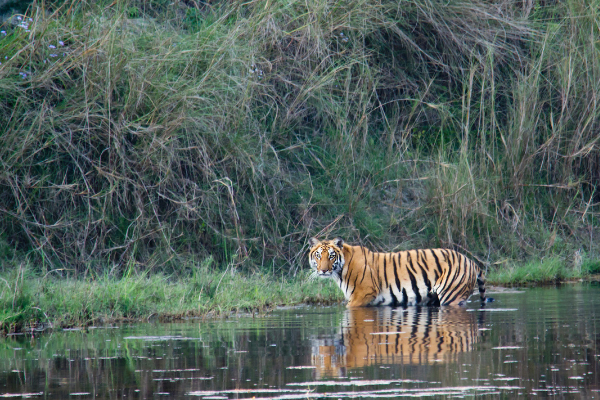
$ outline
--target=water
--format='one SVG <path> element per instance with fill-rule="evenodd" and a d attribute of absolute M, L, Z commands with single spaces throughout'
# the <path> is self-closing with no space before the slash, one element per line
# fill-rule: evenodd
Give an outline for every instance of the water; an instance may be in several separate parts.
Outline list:
<path fill-rule="evenodd" d="M 254 318 L 250 315 L 217 320 L 191 320 L 183 323 L 126 325 L 117 327 L 55 332 L 36 337 L 14 336 L 0 340 L 0 397 L 10 396 L 57 399 L 125 398 L 130 399 L 182 398 L 193 399 L 273 398 L 284 399 L 329 398 L 395 398 L 414 397 L 451 398 L 473 397 L 484 398 L 600 398 L 600 285 L 584 284 L 550 288 L 507 290 L 494 294 L 496 301 L 481 311 L 475 301 L 466 308 L 367 308 L 349 311 L 342 306 L 326 307 L 300 307 L 277 310 L 265 317 Z"/>

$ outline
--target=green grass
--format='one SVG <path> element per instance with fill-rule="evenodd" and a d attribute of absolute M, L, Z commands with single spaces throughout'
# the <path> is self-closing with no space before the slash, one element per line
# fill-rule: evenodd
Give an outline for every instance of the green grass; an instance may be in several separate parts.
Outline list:
<path fill-rule="evenodd" d="M 600 118 L 600 0 L 545 2 L 511 2 L 420 0 L 379 0 L 167 2 L 69 0 L 57 2 L 34 2 L 20 21 L 4 22 L 0 41 L 0 260 L 6 273 L 27 262 L 39 276 L 63 268 L 79 280 L 129 276 L 185 277 L 180 267 L 212 256 L 216 263 L 249 276 L 269 273 L 287 279 L 306 267 L 306 243 L 309 236 L 336 236 L 380 250 L 438 247 L 464 248 L 491 264 L 523 265 L 541 259 L 570 259 L 581 250 L 591 261 L 600 258 L 599 134 Z"/>
<path fill-rule="evenodd" d="M 338 288 L 329 280 L 307 281 L 307 274 L 301 273 L 298 277 L 285 279 L 263 274 L 246 275 L 229 269 L 220 272 L 210 265 L 213 261 L 209 260 L 201 265 L 189 265 L 189 275 L 176 278 L 160 274 L 140 274 L 134 273 L 118 278 L 107 274 L 87 279 L 62 278 L 57 276 L 65 271 L 57 271 L 41 276 L 28 267 L 20 266 L 13 272 L 0 276 L 3 286 L 0 292 L 0 331 L 5 332 L 111 323 L 127 320 L 146 320 L 152 317 L 164 320 L 186 317 L 227 314 L 231 312 L 262 311 L 278 306 L 305 303 L 328 303 L 340 301 L 342 296 Z"/>
<path fill-rule="evenodd" d="M 579 265 L 564 260 L 559 258 L 550 258 L 545 260 L 531 262 L 521 265 L 513 265 L 496 268 L 489 273 L 486 280 L 491 284 L 514 285 L 539 284 L 556 283 L 569 280 L 582 279 L 595 275 L 600 274 L 600 261 L 585 260 Z"/>

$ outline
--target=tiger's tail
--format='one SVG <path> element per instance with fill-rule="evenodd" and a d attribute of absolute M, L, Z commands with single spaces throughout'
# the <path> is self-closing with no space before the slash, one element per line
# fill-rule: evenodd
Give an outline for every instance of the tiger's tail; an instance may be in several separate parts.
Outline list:
<path fill-rule="evenodd" d="M 494 298 L 486 297 L 485 278 L 483 271 L 480 266 L 480 270 L 479 273 L 477 277 L 477 282 L 480 296 L 481 304 L 486 303 L 493 302 Z"/>

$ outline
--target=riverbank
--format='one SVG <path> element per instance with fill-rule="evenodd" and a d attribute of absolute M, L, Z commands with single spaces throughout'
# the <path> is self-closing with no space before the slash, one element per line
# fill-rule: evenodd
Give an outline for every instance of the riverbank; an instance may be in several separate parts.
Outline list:
<path fill-rule="evenodd" d="M 30 268 L 22 265 L 9 272 L 0 275 L 2 286 L 0 293 L 0 333 L 34 332 L 78 326 L 102 325 L 134 320 L 143 321 L 154 319 L 161 321 L 175 320 L 187 317 L 199 317 L 227 315 L 233 312 L 263 312 L 277 306 L 294 305 L 305 303 L 328 304 L 344 301 L 342 293 L 331 280 L 317 279 L 309 281 L 307 271 L 302 271 L 295 277 L 284 277 L 271 274 L 248 274 L 237 271 L 232 267 L 217 271 L 210 260 L 202 264 L 186 266 L 187 274 L 179 276 L 132 272 L 120 278 L 108 274 L 78 278 L 67 278 L 68 270 L 54 270 L 42 275 Z M 589 279 L 600 272 L 600 261 L 585 260 L 578 268 L 569 268 L 565 262 L 558 259 L 551 259 L 546 261 L 498 269 L 488 273 L 488 285 L 504 285 L 547 284 L 576 279 Z"/>
<path fill-rule="evenodd" d="M 576 280 L 597 280 L 600 273 L 600 260 L 584 259 L 574 263 L 556 257 L 543 260 L 538 260 L 516 265 L 512 264 L 497 267 L 490 270 L 487 275 L 487 280 L 488 284 L 507 286 L 511 286 L 545 284 L 550 284 Z"/>
<path fill-rule="evenodd" d="M 341 301 L 343 297 L 338 288 L 328 280 L 308 281 L 307 274 L 301 273 L 295 278 L 274 277 L 268 274 L 247 274 L 238 272 L 231 268 L 219 272 L 205 263 L 199 266 L 189 266 L 190 272 L 184 276 L 175 277 L 162 274 L 133 273 L 117 278 L 108 274 L 83 278 L 64 278 L 65 270 L 51 271 L 42 276 L 27 267 L 21 266 L 7 274 L 1 274 L 0 280 L 3 285 L 0 294 L 0 331 L 6 333 L 26 331 L 41 331 L 45 329 L 108 324 L 128 320 L 147 320 L 151 318 L 170 320 L 186 317 L 213 316 L 238 312 L 261 312 L 276 306 L 310 303 L 325 304 Z"/>

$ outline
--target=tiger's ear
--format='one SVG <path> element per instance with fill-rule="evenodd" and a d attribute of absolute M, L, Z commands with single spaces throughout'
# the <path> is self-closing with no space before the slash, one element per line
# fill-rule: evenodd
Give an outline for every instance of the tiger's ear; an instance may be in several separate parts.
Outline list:
<path fill-rule="evenodd" d="M 335 237 L 332 241 L 334 245 L 341 249 L 343 249 L 344 240 L 338 237 L 336 239 Z"/>
<path fill-rule="evenodd" d="M 310 247 L 313 247 L 319 244 L 320 242 L 319 240 L 314 237 L 312 237 L 309 239 L 309 243 Z"/>

